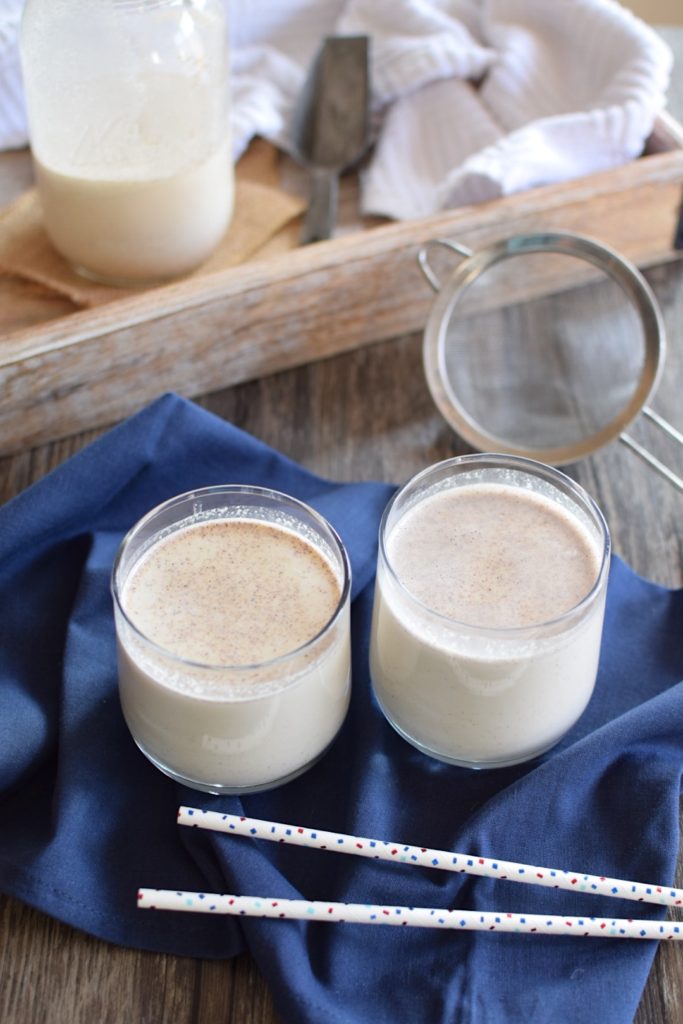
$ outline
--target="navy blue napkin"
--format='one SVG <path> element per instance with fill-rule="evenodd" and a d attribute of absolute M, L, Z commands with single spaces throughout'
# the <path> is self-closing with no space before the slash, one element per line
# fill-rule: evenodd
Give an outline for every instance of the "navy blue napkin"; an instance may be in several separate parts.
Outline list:
<path fill-rule="evenodd" d="M 615 558 L 610 579 L 603 653 L 595 695 L 580 722 L 556 750 L 525 766 L 478 773 L 443 765 L 413 750 L 386 724 L 371 695 L 367 659 L 378 522 L 392 488 L 381 484 L 336 484 L 320 480 L 252 438 L 181 398 L 166 396 L 80 453 L 0 511 L 0 888 L 78 928 L 123 945 L 203 957 L 229 957 L 247 946 L 270 984 L 277 1008 L 286 1021 L 358 1024 L 381 1022 L 484 1024 L 561 1021 L 625 1024 L 632 1019 L 656 949 L 654 942 L 483 934 L 221 918 L 137 910 L 136 889 L 143 886 L 336 900 L 599 916 L 661 916 L 660 910 L 626 902 L 394 865 L 177 827 L 175 814 L 180 803 L 391 840 L 671 885 L 676 860 L 683 734 L 683 592 L 671 592 L 640 579 Z M 180 787 L 152 768 L 133 744 L 119 711 L 109 573 L 122 534 L 148 509 L 171 495 L 194 487 L 229 482 L 261 483 L 294 494 L 318 508 L 336 526 L 350 552 L 354 576 L 353 630 L 354 684 L 350 715 L 329 753 L 308 773 L 278 790 L 247 797 L 208 797 Z"/>

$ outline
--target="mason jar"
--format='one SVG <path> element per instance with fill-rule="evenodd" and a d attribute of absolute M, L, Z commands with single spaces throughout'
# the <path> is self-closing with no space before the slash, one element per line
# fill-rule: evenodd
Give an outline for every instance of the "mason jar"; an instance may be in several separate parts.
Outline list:
<path fill-rule="evenodd" d="M 32 152 L 45 229 L 52 244 L 78 273 L 106 283 L 126 286 L 146 284 L 184 275 L 205 260 L 223 238 L 232 214 L 234 188 L 229 129 L 229 71 L 227 25 L 223 0 L 27 0 L 22 21 L 21 54 Z"/>

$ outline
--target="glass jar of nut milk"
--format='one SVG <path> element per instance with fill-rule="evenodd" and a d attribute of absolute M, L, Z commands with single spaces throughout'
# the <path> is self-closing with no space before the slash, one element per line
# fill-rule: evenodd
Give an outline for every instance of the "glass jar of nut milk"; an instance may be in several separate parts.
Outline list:
<path fill-rule="evenodd" d="M 223 0 L 27 0 L 22 25 L 21 52 L 31 143 L 45 228 L 53 245 L 80 274 L 111 284 L 140 285 L 175 277 L 194 269 L 216 248 L 228 227 L 233 205 L 233 171 L 230 152 L 227 24 Z"/>

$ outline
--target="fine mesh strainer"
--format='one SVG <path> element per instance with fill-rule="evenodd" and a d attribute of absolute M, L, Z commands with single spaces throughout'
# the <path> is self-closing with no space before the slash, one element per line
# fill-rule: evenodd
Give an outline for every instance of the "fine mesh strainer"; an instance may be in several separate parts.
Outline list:
<path fill-rule="evenodd" d="M 427 381 L 438 409 L 454 430 L 476 449 L 521 455 L 554 465 L 574 463 L 617 438 L 683 492 L 683 480 L 624 431 L 641 412 L 681 446 L 683 435 L 647 405 L 659 382 L 665 354 L 665 334 L 660 311 L 650 287 L 635 266 L 594 239 L 570 233 L 542 233 L 517 236 L 475 252 L 452 240 L 436 239 L 421 249 L 418 259 L 424 276 L 437 293 L 425 330 L 423 353 Z M 435 248 L 441 246 L 462 258 L 443 284 L 430 261 Z"/>

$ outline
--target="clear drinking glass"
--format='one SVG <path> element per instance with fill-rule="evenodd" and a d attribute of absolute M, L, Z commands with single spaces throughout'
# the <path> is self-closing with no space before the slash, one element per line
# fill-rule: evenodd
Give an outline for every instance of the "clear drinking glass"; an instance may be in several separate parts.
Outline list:
<path fill-rule="evenodd" d="M 610 554 L 610 536 L 600 509 L 585 491 L 562 472 L 526 458 L 485 454 L 460 457 L 432 466 L 409 481 L 387 506 L 381 525 L 370 659 L 374 693 L 386 718 L 403 737 L 423 752 L 448 763 L 476 768 L 511 765 L 534 757 L 554 746 L 579 718 L 592 695 L 597 673 Z M 548 530 L 558 538 L 558 550 L 543 545 Z M 570 575 L 577 589 L 573 596 L 561 595 Z M 466 522 L 462 496 L 475 499 Z"/>
<path fill-rule="evenodd" d="M 211 793 L 245 793 L 269 788 L 294 778 L 313 764 L 331 744 L 344 720 L 350 697 L 350 566 L 344 546 L 330 524 L 313 509 L 291 497 L 265 488 L 230 485 L 200 489 L 171 499 L 144 516 L 124 538 L 113 568 L 112 583 L 119 662 L 119 692 L 124 716 L 135 742 L 152 763 L 178 782 Z M 211 651 L 240 650 L 238 662 L 224 665 Z"/>
<path fill-rule="evenodd" d="M 229 126 L 229 68 L 226 14 L 222 0 L 26 0 L 21 31 L 22 66 L 31 144 L 45 230 L 53 245 L 79 273 L 113 285 L 139 285 L 175 277 L 194 269 L 215 249 L 226 230 L 233 208 L 233 178 Z"/>

